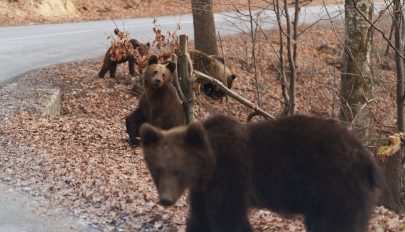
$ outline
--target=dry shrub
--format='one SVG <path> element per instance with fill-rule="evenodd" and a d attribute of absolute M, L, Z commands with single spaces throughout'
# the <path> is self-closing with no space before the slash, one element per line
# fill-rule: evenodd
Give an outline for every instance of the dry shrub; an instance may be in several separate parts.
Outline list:
<path fill-rule="evenodd" d="M 167 32 L 167 35 L 164 35 L 155 18 L 153 22 L 154 26 L 152 29 L 155 34 L 155 38 L 153 42 L 146 44 L 147 50 L 142 56 L 140 50 L 143 47 L 134 48 L 130 41 L 131 39 L 128 32 L 122 31 L 115 27 L 114 33 L 117 37 L 109 36 L 108 39 L 112 38 L 111 44 L 110 55 L 110 59 L 113 61 L 119 61 L 129 55 L 133 57 L 136 61 L 138 68 L 140 72 L 146 67 L 148 60 L 150 54 L 157 55 L 160 62 L 163 62 L 170 59 L 174 53 L 178 55 L 179 40 L 176 32 L 180 29 L 178 24 L 174 32 Z"/>
<path fill-rule="evenodd" d="M 155 38 L 153 42 L 152 43 L 151 50 L 151 54 L 157 55 L 160 61 L 165 61 L 171 58 L 172 54 L 179 54 L 179 40 L 177 35 L 177 31 L 180 30 L 180 26 L 178 23 L 176 29 L 172 32 L 167 32 L 167 35 L 163 35 L 161 27 L 158 25 L 156 17 L 153 22 L 154 25 L 153 30 L 154 34 L 155 32 Z"/>
<path fill-rule="evenodd" d="M 130 38 L 128 33 L 120 31 L 118 28 L 115 28 L 114 33 L 119 38 L 111 40 L 110 59 L 113 61 L 119 61 L 125 58 L 126 56 L 131 55 L 135 55 L 135 50 L 130 42 Z"/>

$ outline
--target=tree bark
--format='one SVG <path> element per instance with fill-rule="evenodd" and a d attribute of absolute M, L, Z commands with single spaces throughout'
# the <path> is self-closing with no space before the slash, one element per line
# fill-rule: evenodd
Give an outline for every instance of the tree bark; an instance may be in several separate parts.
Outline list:
<path fill-rule="evenodd" d="M 187 41 L 188 39 L 186 35 L 179 35 L 179 47 L 180 53 L 177 62 L 177 67 L 178 77 L 179 83 L 181 87 L 182 94 L 179 94 L 183 101 L 183 105 L 185 110 L 187 125 L 195 121 L 194 116 L 194 108 L 195 94 L 192 81 L 191 82 L 190 75 L 191 71 L 190 70 L 191 65 L 190 60 L 187 56 L 188 56 L 187 51 Z"/>
<path fill-rule="evenodd" d="M 404 172 L 402 166 L 403 154 L 404 150 L 401 145 L 401 148 L 397 153 L 392 156 L 390 156 L 386 162 L 380 162 L 386 179 L 387 185 L 381 198 L 381 203 L 387 208 L 397 213 L 404 213 L 402 186 L 403 184 Z M 395 52 L 395 59 L 396 65 L 397 87 L 396 89 L 397 93 L 397 124 L 399 131 L 404 132 L 404 116 L 403 112 L 404 96 L 404 73 L 403 60 L 399 53 Z M 395 44 L 395 49 L 403 54 L 404 48 L 404 43 L 403 39 L 405 31 L 403 29 L 403 19 L 402 4 L 401 0 L 394 0 L 394 13 L 392 21 L 394 30 Z"/>
<path fill-rule="evenodd" d="M 215 26 L 213 13 L 212 6 L 212 0 L 192 0 L 192 11 L 193 17 L 194 33 L 195 49 L 200 50 L 210 55 L 217 55 L 217 48 Z"/>
<path fill-rule="evenodd" d="M 341 119 L 351 125 L 354 133 L 362 142 L 366 142 L 370 124 L 370 112 L 368 103 L 372 96 L 372 85 L 370 76 L 371 74 L 370 66 L 372 42 L 372 30 L 366 19 L 362 15 L 359 10 L 372 22 L 373 4 L 373 0 L 345 0 L 345 29 L 346 33 L 344 59 L 341 77 L 341 91 L 342 95 L 341 114 Z"/>
<path fill-rule="evenodd" d="M 290 69 L 289 77 L 290 81 L 289 88 L 289 98 L 290 102 L 288 114 L 291 115 L 295 114 L 296 98 L 296 89 L 295 84 L 296 86 L 297 72 L 297 66 L 295 62 L 297 61 L 297 56 L 298 52 L 297 47 L 298 32 L 297 28 L 298 24 L 299 9 L 299 3 L 296 2 L 295 7 L 295 18 L 293 23 L 291 23 L 291 18 L 289 13 L 288 4 L 288 0 L 284 0 L 284 8 L 287 27 L 287 51 L 288 61 Z M 293 28 L 290 27 L 293 26 Z"/>
<path fill-rule="evenodd" d="M 382 195 L 380 199 L 380 203 L 385 207 L 397 213 L 404 213 L 404 207 L 402 201 L 402 195 L 401 190 L 403 174 L 402 169 L 402 162 L 401 164 L 404 150 L 402 146 L 401 149 L 395 154 L 391 156 L 385 161 L 378 160 L 380 166 L 382 170 L 386 180 L 386 185 Z"/>
<path fill-rule="evenodd" d="M 397 87 L 397 92 L 396 96 L 397 104 L 397 124 L 399 131 L 404 132 L 405 127 L 404 122 L 404 114 L 403 110 L 404 98 L 404 65 L 403 60 L 397 53 L 395 56 L 396 65 Z M 393 25 L 395 32 L 395 45 L 396 49 L 402 53 L 404 52 L 404 43 L 403 39 L 405 30 L 404 29 L 402 6 L 401 0 L 394 0 L 394 9 Z"/>
<path fill-rule="evenodd" d="M 276 15 L 278 25 L 279 29 L 279 64 L 280 68 L 279 75 L 282 94 L 284 101 L 284 106 L 279 116 L 287 116 L 290 108 L 290 104 L 289 91 L 287 87 L 287 82 L 285 70 L 284 48 L 284 33 L 282 25 L 281 16 L 282 15 L 281 11 L 280 0 L 275 0 L 274 10 Z"/>

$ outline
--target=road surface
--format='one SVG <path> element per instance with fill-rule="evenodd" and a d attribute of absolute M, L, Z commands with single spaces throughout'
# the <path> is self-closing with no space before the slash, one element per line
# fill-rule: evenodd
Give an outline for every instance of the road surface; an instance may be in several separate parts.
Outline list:
<path fill-rule="evenodd" d="M 60 211 L 56 210 L 49 211 L 49 210 L 43 208 L 42 204 L 34 200 L 26 194 L 18 191 L 4 184 L 0 183 L 0 203 L 1 207 L 0 212 L 0 232 L 77 232 L 100 232 L 100 230 L 87 226 L 84 222 L 82 223 L 76 219 Z"/>

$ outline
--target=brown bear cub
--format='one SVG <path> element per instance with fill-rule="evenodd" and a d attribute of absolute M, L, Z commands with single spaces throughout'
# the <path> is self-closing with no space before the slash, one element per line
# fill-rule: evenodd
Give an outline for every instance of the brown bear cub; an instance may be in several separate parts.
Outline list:
<path fill-rule="evenodd" d="M 187 231 L 216 231 L 220 232 L 237 231 L 253 231 L 247 216 L 249 208 L 265 208 L 283 215 L 300 214 L 304 216 L 307 230 L 311 232 L 366 232 L 369 219 L 384 182 L 380 172 L 373 157 L 347 129 L 335 121 L 303 116 L 293 116 L 270 121 L 248 124 L 241 124 L 225 116 L 215 116 L 201 123 L 195 123 L 165 131 L 147 124 L 141 127 L 141 137 L 145 160 L 159 194 L 159 203 L 164 206 L 174 205 L 185 189 L 190 189 L 190 213 L 187 222 Z"/>
<path fill-rule="evenodd" d="M 215 56 L 205 54 L 204 52 L 197 50 L 190 50 L 189 52 L 191 60 L 192 60 L 194 69 L 208 75 L 213 77 L 220 81 L 229 88 L 231 88 L 234 80 L 235 80 L 236 76 L 230 69 L 229 67 L 224 64 L 224 60 Z M 204 93 L 211 98 L 216 99 L 224 97 L 225 93 L 216 86 L 210 83 L 202 83 L 201 88 Z"/>
<path fill-rule="evenodd" d="M 154 54 L 149 58 L 148 65 L 143 73 L 144 85 L 145 89 L 139 100 L 137 109 L 127 116 L 126 121 L 126 128 L 129 135 L 129 141 L 132 146 L 139 145 L 139 129 L 142 124 L 146 122 L 163 129 L 168 129 L 185 124 L 185 118 L 182 104 L 179 98 L 176 90 L 172 84 L 173 72 L 175 72 L 176 66 L 175 62 L 169 62 L 165 64 L 158 64 L 158 59 Z"/>
<path fill-rule="evenodd" d="M 120 60 L 119 61 L 115 61 L 111 60 L 111 56 L 110 51 L 111 51 L 111 47 L 110 47 L 105 54 L 102 67 L 98 74 L 99 78 L 104 78 L 104 77 L 108 70 L 111 78 L 115 78 L 117 66 L 119 64 L 124 63 L 128 61 L 128 66 L 129 72 L 131 76 L 135 76 L 136 74 L 135 69 L 136 61 L 135 59 L 132 55 L 128 55 L 124 57 Z M 138 50 L 139 54 L 142 56 L 146 53 L 148 48 L 147 45 L 141 43 L 134 39 L 132 39 L 128 42 L 130 42 L 132 46 L 135 50 Z"/>

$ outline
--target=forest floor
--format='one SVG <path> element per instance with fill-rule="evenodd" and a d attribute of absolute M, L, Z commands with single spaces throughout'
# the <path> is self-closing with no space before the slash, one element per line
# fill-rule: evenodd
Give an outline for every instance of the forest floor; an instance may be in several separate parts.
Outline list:
<path fill-rule="evenodd" d="M 97 75 L 102 63 L 102 57 L 74 62 L 42 69 L 29 74 L 17 81 L 27 81 L 33 85 L 44 83 L 60 88 L 62 96 L 63 114 L 59 116 L 46 116 L 31 112 L 14 112 L 5 123 L 0 124 L 0 145 L 8 150 L 0 155 L 0 179 L 33 195 L 47 199 L 52 207 L 58 207 L 106 231 L 184 231 L 188 205 L 184 196 L 175 206 L 166 209 L 158 205 L 156 191 L 144 163 L 141 149 L 129 147 L 125 127 L 125 118 L 137 105 L 138 97 L 133 95 L 131 91 L 134 80 L 128 75 L 126 65 L 119 65 L 117 79 L 99 79 Z M 301 35 L 299 42 L 299 77 L 297 81 L 297 113 L 321 116 L 327 118 L 337 118 L 340 102 L 335 90 L 339 89 L 340 62 L 343 50 L 338 38 L 343 38 L 343 27 L 337 24 L 334 30 L 327 24 L 314 26 Z M 370 106 L 373 113 L 373 124 L 370 145 L 372 150 L 381 143 L 387 133 L 395 131 L 395 76 L 392 52 L 384 56 L 385 45 L 377 34 L 372 63 L 374 79 L 373 93 L 376 99 Z M 267 34 L 269 41 L 259 36 L 258 51 L 258 78 L 261 107 L 276 116 L 281 111 L 281 91 L 277 68 L 277 56 L 272 49 L 278 50 L 277 33 L 270 31 Z M 236 92 L 257 103 L 254 72 L 252 64 L 250 37 L 240 36 L 223 38 L 223 49 L 227 63 L 238 76 L 233 88 Z M 244 122 L 250 110 L 233 99 L 218 101 L 199 95 L 195 107 L 195 117 L 200 121 L 214 113 L 226 114 Z M 283 218 L 274 213 L 264 210 L 251 210 L 250 219 L 255 229 L 259 231 L 305 231 L 301 217 Z M 377 207 L 370 223 L 370 231 L 398 232 L 405 223 L 405 217 L 394 213 L 382 207 Z"/>
<path fill-rule="evenodd" d="M 0 180 L 14 186 L 34 196 L 47 199 L 51 207 L 60 208 L 106 231 L 184 231 L 188 207 L 185 196 L 175 206 L 166 209 L 157 205 L 157 194 L 144 163 L 141 149 L 128 147 L 124 123 L 126 115 L 136 107 L 138 98 L 131 93 L 134 80 L 128 75 L 126 65 L 119 65 L 117 79 L 99 79 L 97 75 L 102 63 L 102 56 L 94 59 L 78 61 L 42 69 L 26 75 L 15 82 L 28 82 L 33 86 L 43 83 L 59 88 L 62 95 L 63 114 L 59 116 L 47 116 L 32 112 L 15 112 L 0 125 L 0 146 L 6 149 L 0 150 Z M 341 60 L 343 52 L 341 43 L 344 33 L 341 25 L 336 25 L 336 31 L 326 24 L 313 26 L 301 36 L 299 42 L 299 77 L 297 81 L 297 113 L 338 119 L 340 99 L 335 93 L 339 88 Z M 77 16 L 65 18 L 61 17 L 48 18 L 3 11 L 0 2 L 0 25 L 18 25 L 32 23 L 46 23 L 115 18 L 141 17 L 183 13 L 189 13 L 192 9 L 181 0 L 143 1 L 139 7 L 125 10 L 119 1 L 93 1 L 71 0 L 82 5 Z M 372 135 L 370 139 L 370 147 L 373 151 L 384 139 L 385 135 L 395 131 L 395 70 L 392 51 L 384 56 L 385 44 L 377 34 L 373 51 L 374 100 L 370 107 L 373 113 Z M 261 107 L 275 116 L 280 112 L 282 105 L 281 89 L 277 69 L 277 56 L 270 45 L 277 51 L 278 47 L 277 33 L 269 31 L 270 42 L 259 36 L 258 50 L 258 78 Z M 223 48 L 227 63 L 238 76 L 233 88 L 236 92 L 257 103 L 254 71 L 252 62 L 250 38 L 245 36 L 223 37 Z M 195 105 L 195 116 L 200 121 L 214 113 L 226 114 L 244 122 L 250 110 L 232 99 L 217 102 L 200 94 Z M 302 219 L 297 217 L 287 219 L 265 210 L 252 210 L 249 218 L 257 231 L 304 231 Z M 398 232 L 405 224 L 405 217 L 394 213 L 382 207 L 377 207 L 370 223 L 370 231 Z M 216 11 L 234 10 L 226 1 L 214 1 Z M 22 1 L 16 0 L 6 7 L 27 11 Z M 246 1 L 228 1 L 234 3 Z M 390 28 L 383 25 L 384 30 Z"/>

